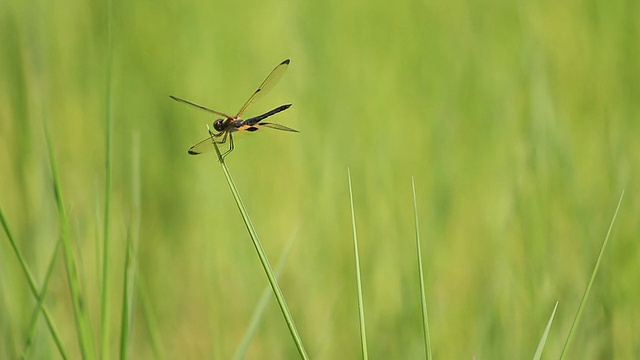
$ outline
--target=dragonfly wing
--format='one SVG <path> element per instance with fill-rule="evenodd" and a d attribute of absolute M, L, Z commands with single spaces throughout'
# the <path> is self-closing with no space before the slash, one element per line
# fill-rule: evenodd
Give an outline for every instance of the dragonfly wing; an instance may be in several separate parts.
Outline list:
<path fill-rule="evenodd" d="M 253 132 L 259 130 L 262 126 L 267 127 L 283 131 L 296 132 L 300 132 L 296 130 L 277 123 L 261 122 L 265 119 L 289 108 L 292 104 L 285 104 L 273 109 L 266 113 L 244 120 L 237 120 L 231 130 L 232 133 L 238 132 L 242 133 Z"/>
<path fill-rule="evenodd" d="M 207 138 L 192 146 L 187 152 L 191 155 L 198 155 L 206 152 L 211 151 L 214 149 L 212 141 L 213 141 L 213 137 L 207 137 Z"/>
<path fill-rule="evenodd" d="M 263 127 L 266 127 L 283 131 L 294 132 L 298 132 L 300 131 L 275 123 L 261 122 L 254 124 L 243 124 L 242 126 L 235 128 L 230 132 L 234 134 L 234 138 L 237 138 L 239 134 L 244 134 L 254 132 L 258 130 Z"/>
<path fill-rule="evenodd" d="M 224 113 L 209 109 L 205 107 L 188 101 L 174 96 L 169 95 L 171 96 L 169 97 L 176 101 L 189 105 L 201 110 L 221 116 L 228 118 L 232 118 L 228 115 Z"/>
<path fill-rule="evenodd" d="M 288 67 L 290 60 L 286 59 L 277 66 L 274 69 L 267 77 L 255 92 L 251 96 L 239 111 L 236 117 L 240 117 L 247 109 L 250 105 L 259 99 L 267 93 L 271 89 L 272 89 L 282 76 Z"/>
<path fill-rule="evenodd" d="M 283 131 L 295 132 L 299 132 L 300 131 L 275 123 L 269 123 L 263 122 L 258 124 L 259 126 L 263 126 L 266 127 Z"/>

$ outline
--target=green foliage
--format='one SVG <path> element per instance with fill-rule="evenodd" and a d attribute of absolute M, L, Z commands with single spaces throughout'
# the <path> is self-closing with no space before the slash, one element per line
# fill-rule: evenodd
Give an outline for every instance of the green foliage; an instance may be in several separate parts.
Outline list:
<path fill-rule="evenodd" d="M 291 57 L 291 66 L 277 86 L 246 113 L 251 116 L 290 102 L 294 106 L 274 117 L 274 121 L 301 131 L 296 134 L 265 129 L 236 139 L 234 151 L 226 159 L 268 258 L 280 255 L 294 228 L 299 237 L 279 282 L 310 358 L 357 358 L 361 354 L 348 189 L 343 170 L 351 168 L 369 352 L 375 358 L 419 358 L 425 353 L 420 288 L 417 277 L 414 211 L 408 180 L 414 175 L 433 358 L 528 358 L 537 345 L 554 302 L 560 303 L 543 350 L 547 357 L 560 356 L 620 192 L 627 193 L 567 357 L 583 359 L 638 358 L 640 253 L 638 249 L 640 136 L 640 61 L 638 5 L 630 0 L 541 2 L 310 1 L 160 2 L 10 0 L 0 3 L 0 205 L 24 264 L 19 261 L 4 231 L 0 237 L 0 358 L 17 358 L 31 336 L 30 357 L 49 358 L 63 351 L 71 359 L 107 354 L 133 358 L 231 358 L 251 320 L 251 313 L 267 281 L 213 153 L 190 157 L 186 149 L 208 135 L 205 126 L 215 119 L 169 100 L 173 94 L 222 112 L 236 112 L 276 63 Z M 294 358 L 299 355 L 277 306 L 268 306 L 248 351 L 247 358 Z M 132 187 L 132 137 L 140 134 L 139 179 Z M 49 155 L 54 156 L 63 197 L 55 197 Z M 30 331 L 33 313 L 40 305 L 45 313 Z M 48 151 L 42 125 L 48 122 L 52 151 Z M 61 250 L 48 273 L 59 240 Z"/>

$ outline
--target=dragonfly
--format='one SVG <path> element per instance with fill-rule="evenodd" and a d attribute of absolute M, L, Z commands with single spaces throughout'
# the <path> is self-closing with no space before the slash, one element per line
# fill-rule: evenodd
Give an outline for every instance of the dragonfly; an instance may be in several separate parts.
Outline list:
<path fill-rule="evenodd" d="M 277 107 L 263 114 L 245 119 L 241 117 L 251 105 L 265 95 L 280 79 L 288 67 L 290 60 L 286 59 L 274 68 L 258 88 L 249 98 L 240 109 L 236 115 L 232 116 L 225 113 L 214 110 L 174 96 L 170 96 L 171 99 L 191 106 L 203 111 L 222 117 L 213 121 L 213 128 L 215 131 L 208 127 L 210 136 L 194 145 L 188 151 L 189 155 L 197 155 L 213 150 L 212 141 L 218 144 L 225 144 L 229 139 L 229 148 L 221 156 L 223 158 L 233 151 L 234 147 L 233 138 L 234 134 L 241 131 L 254 132 L 263 127 L 284 131 L 293 132 L 298 132 L 297 130 L 275 123 L 262 121 L 267 118 L 283 111 L 289 108 L 292 104 L 285 104 Z"/>

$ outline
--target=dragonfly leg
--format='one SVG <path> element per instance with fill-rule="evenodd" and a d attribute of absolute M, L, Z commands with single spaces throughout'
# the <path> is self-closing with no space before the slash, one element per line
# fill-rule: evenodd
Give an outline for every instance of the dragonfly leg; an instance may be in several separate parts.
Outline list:
<path fill-rule="evenodd" d="M 231 133 L 225 133 L 225 137 L 224 137 L 223 141 L 226 141 L 227 134 L 229 138 L 229 148 L 226 152 L 221 155 L 223 159 L 225 157 L 234 150 L 234 146 L 233 137 Z"/>
<path fill-rule="evenodd" d="M 212 139 L 215 137 L 219 135 L 219 134 L 214 133 L 211 129 L 207 123 L 208 134 L 209 133 Z"/>
<path fill-rule="evenodd" d="M 211 129 L 207 124 L 207 128 L 210 136 L 211 141 L 216 144 L 221 144 L 219 145 L 226 143 L 227 137 L 228 135 L 230 139 L 230 149 L 220 155 L 224 158 L 228 153 L 230 153 L 233 149 L 233 141 L 229 132 L 223 131 L 217 132 L 217 133 L 211 130 Z"/>

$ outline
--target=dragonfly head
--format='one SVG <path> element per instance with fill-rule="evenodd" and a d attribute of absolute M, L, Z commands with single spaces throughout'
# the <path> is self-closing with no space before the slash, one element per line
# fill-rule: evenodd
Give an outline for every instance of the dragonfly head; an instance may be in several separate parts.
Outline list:
<path fill-rule="evenodd" d="M 219 132 L 225 130 L 227 124 L 227 120 L 229 119 L 218 119 L 214 121 L 213 126 L 215 130 Z"/>

